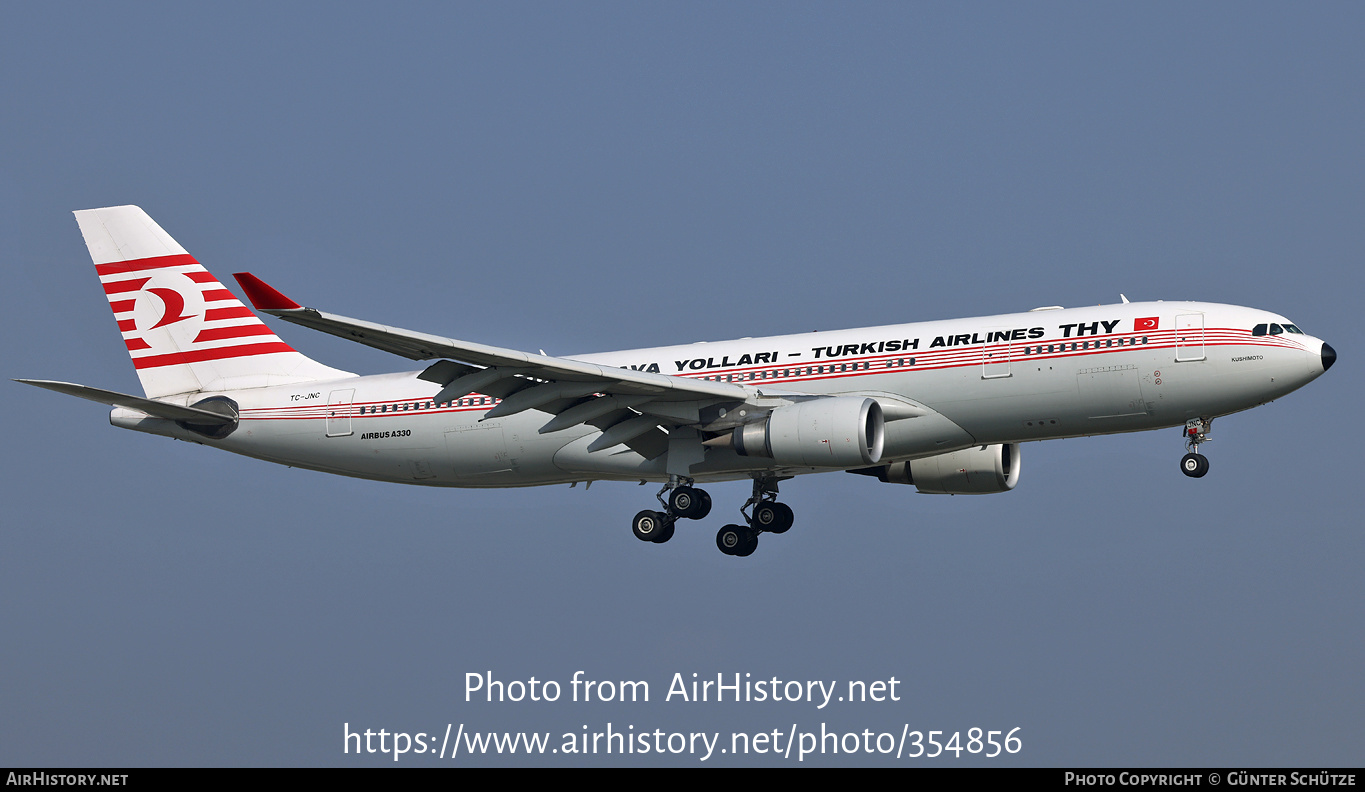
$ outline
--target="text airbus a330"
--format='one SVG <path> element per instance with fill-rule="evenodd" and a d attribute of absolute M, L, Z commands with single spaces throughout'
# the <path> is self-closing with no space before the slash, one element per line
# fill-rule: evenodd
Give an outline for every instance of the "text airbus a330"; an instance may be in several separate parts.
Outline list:
<path fill-rule="evenodd" d="M 721 527 L 716 543 L 727 555 L 748 556 L 763 532 L 784 533 L 793 523 L 792 509 L 777 500 L 778 482 L 805 473 L 849 471 L 933 493 L 972 494 L 1010 491 L 1020 477 L 1020 442 L 1182 426 L 1186 451 L 1180 467 L 1187 476 L 1203 477 L 1209 464 L 1199 450 L 1215 417 L 1250 408 L 1287 394 L 1323 374 L 1336 360 L 1333 348 L 1277 314 L 1244 307 L 1194 302 L 1131 303 L 1075 309 L 1048 308 L 1006 315 L 564 357 L 533 354 L 388 327 L 304 308 L 247 272 L 234 277 L 260 312 L 415 360 L 435 360 L 423 370 L 363 377 L 322 365 L 292 349 L 140 209 L 125 205 L 74 213 L 145 392 L 139 397 L 64 382 L 20 381 L 111 405 L 112 425 L 185 440 L 295 467 L 378 480 L 448 487 L 513 487 L 609 480 L 661 482 L 660 509 L 637 513 L 632 530 L 642 541 L 667 542 L 678 520 L 705 518 L 712 500 L 697 483 L 752 478 L 752 495 L 740 510 L 744 522 Z"/>

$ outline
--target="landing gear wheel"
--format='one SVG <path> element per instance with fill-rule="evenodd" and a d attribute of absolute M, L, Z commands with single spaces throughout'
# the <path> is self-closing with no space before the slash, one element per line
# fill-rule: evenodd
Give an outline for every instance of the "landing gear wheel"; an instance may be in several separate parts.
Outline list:
<path fill-rule="evenodd" d="M 667 515 L 651 510 L 645 510 L 638 513 L 632 521 L 632 531 L 639 540 L 650 542 L 663 542 L 671 538 L 673 531 L 673 522 Z"/>
<path fill-rule="evenodd" d="M 780 534 L 785 532 L 793 525 L 794 515 L 790 507 L 775 501 L 760 504 L 755 507 L 751 523 L 754 529 Z"/>
<path fill-rule="evenodd" d="M 757 535 L 747 527 L 733 524 L 729 524 L 721 528 L 717 534 L 716 541 L 718 548 L 727 555 L 746 556 L 752 553 L 757 545 Z"/>
<path fill-rule="evenodd" d="M 669 499 L 669 510 L 676 516 L 689 519 L 702 519 L 709 513 L 711 505 L 710 497 L 705 491 L 691 487 L 684 486 L 673 489 Z"/>
<path fill-rule="evenodd" d="M 1181 469 L 1184 474 L 1189 477 L 1196 478 L 1203 477 L 1209 470 L 1210 465 L 1206 457 L 1195 453 L 1188 453 L 1181 459 Z"/>

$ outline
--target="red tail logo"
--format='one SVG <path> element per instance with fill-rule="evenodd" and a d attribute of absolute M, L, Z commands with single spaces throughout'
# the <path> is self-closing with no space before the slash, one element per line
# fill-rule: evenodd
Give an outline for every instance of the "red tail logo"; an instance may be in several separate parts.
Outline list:
<path fill-rule="evenodd" d="M 178 291 L 168 288 L 150 288 L 146 290 L 161 299 L 164 305 L 163 317 L 149 328 L 154 329 L 192 318 L 193 315 L 184 315 L 185 300 Z"/>

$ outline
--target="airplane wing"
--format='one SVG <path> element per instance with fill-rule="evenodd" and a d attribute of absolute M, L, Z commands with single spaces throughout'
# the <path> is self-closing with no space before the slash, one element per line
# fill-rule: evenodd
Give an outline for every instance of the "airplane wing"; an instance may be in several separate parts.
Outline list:
<path fill-rule="evenodd" d="M 416 360 L 440 359 L 418 377 L 443 386 L 433 400 L 440 404 L 477 392 L 502 399 L 484 415 L 486 420 L 535 409 L 555 416 L 539 430 L 546 433 L 585 423 L 603 430 L 604 434 L 594 445 L 596 450 L 623 443 L 650 458 L 667 450 L 667 437 L 657 427 L 695 425 L 701 423 L 700 408 L 714 404 L 746 401 L 758 392 L 740 385 L 612 367 L 446 338 L 327 313 L 302 306 L 249 273 L 235 273 L 235 277 L 256 309 L 284 320 Z"/>

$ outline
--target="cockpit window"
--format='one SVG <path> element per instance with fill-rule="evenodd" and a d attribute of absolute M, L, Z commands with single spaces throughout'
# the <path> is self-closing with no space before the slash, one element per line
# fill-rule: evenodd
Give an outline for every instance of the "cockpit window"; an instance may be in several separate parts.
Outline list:
<path fill-rule="evenodd" d="M 1255 326 L 1252 331 L 1253 336 L 1262 336 L 1266 335 L 1268 325 L 1264 323 Z"/>
<path fill-rule="evenodd" d="M 1296 325 L 1285 323 L 1284 327 L 1289 333 L 1300 334 L 1304 334 Z"/>
<path fill-rule="evenodd" d="M 1271 335 L 1278 335 L 1284 332 L 1283 328 L 1279 324 L 1273 323 L 1270 324 L 1269 333 Z"/>

